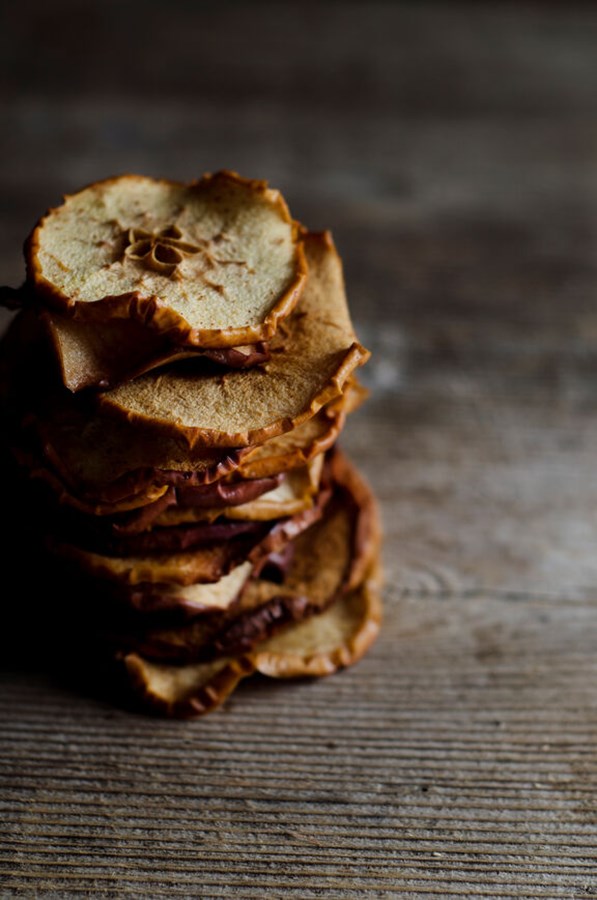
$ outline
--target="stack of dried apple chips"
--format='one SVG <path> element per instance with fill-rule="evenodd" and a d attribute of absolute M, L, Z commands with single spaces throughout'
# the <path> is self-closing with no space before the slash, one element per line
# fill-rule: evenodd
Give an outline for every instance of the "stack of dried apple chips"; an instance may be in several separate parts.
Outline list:
<path fill-rule="evenodd" d="M 186 185 L 129 175 L 97 183 L 67 198 L 40 221 L 26 244 L 27 280 L 10 298 L 20 308 L 2 344 L 0 379 L 8 447 L 18 469 L 17 497 L 28 507 L 27 521 L 52 582 L 47 587 L 83 644 L 92 640 L 111 659 L 137 696 L 150 707 L 172 716 L 198 715 L 217 707 L 241 679 L 255 672 L 281 678 L 328 674 L 359 659 L 376 636 L 381 615 L 378 592 L 379 530 L 376 507 L 370 490 L 335 444 L 347 416 L 364 398 L 353 372 L 369 357 L 355 336 L 346 303 L 341 262 L 329 235 L 308 233 L 293 221 L 279 192 L 227 171 Z"/>

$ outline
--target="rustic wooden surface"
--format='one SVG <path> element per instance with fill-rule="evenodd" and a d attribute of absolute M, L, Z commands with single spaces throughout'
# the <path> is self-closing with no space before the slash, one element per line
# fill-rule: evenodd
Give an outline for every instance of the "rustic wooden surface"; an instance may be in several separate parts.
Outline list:
<path fill-rule="evenodd" d="M 27 635 L 14 635 L 23 665 L 2 672 L 0 754 L 0 896 L 355 897 L 580 897 L 597 894 L 596 716 L 597 562 L 597 13 L 594 5 L 525 4 L 259 3 L 57 3 L 3 4 L 0 38 L 3 91 L 0 185 L 0 282 L 17 284 L 23 275 L 19 244 L 38 214 L 64 192 L 103 175 L 129 170 L 185 178 L 225 165 L 283 188 L 296 215 L 314 228 L 332 227 L 345 259 L 350 298 L 361 336 L 375 352 L 366 376 L 374 397 L 349 423 L 344 442 L 381 497 L 385 523 L 386 617 L 384 633 L 368 657 L 352 670 L 318 683 L 244 685 L 221 712 L 191 724 L 157 721 L 114 708 L 52 678 L 27 657 Z"/>

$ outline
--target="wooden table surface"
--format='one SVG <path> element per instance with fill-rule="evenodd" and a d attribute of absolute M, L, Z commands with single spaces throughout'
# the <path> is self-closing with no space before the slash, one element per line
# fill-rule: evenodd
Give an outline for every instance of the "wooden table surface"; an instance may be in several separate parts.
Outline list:
<path fill-rule="evenodd" d="M 342 441 L 379 493 L 385 523 L 386 615 L 383 634 L 368 656 L 352 670 L 312 684 L 245 683 L 220 713 L 183 724 L 132 715 L 57 680 L 27 657 L 27 634 L 13 636 L 23 664 L 2 669 L 0 744 L 0 896 L 287 897 L 582 897 L 597 894 L 596 736 L 597 732 L 597 10 L 593 4 L 204 3 L 77 2 L 3 4 L 0 41 L 3 90 L 0 183 L 0 283 L 18 284 L 23 275 L 20 244 L 36 217 L 61 194 L 99 177 L 126 170 L 184 178 L 227 166 L 283 189 L 296 216 L 313 228 L 331 227 L 344 257 L 349 295 L 359 333 L 374 354 L 364 376 L 374 395 L 350 421 Z M 4 603 L 21 602 L 27 583 L 4 593 Z"/>

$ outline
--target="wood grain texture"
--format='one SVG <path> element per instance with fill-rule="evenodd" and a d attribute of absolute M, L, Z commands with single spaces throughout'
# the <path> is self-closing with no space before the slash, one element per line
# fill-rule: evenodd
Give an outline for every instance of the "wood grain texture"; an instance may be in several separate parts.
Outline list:
<path fill-rule="evenodd" d="M 597 894 L 597 590 L 595 449 L 597 445 L 597 124 L 597 13 L 592 5 L 335 3 L 172 3 L 109 3 L 4 4 L 0 40 L 4 93 L 0 180 L 0 283 L 20 283 L 20 243 L 38 215 L 64 191 L 118 171 L 186 178 L 225 165 L 283 188 L 294 214 L 313 228 L 331 227 L 344 258 L 350 299 L 360 337 L 375 353 L 364 374 L 373 398 L 350 421 L 342 442 L 379 493 L 385 523 L 386 621 L 379 643 L 355 669 L 315 683 L 245 683 L 221 712 L 193 723 L 172 723 L 128 713 L 56 680 L 27 657 L 28 635 L 14 636 L 23 662 L 3 669 L 0 697 L 0 896 L 180 896 L 259 898 L 453 897 L 582 898 Z"/>

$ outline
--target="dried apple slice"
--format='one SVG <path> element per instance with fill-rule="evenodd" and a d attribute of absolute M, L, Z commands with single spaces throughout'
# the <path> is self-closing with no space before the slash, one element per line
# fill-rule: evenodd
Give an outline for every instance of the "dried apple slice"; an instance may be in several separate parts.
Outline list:
<path fill-rule="evenodd" d="M 237 507 L 248 508 L 252 502 L 264 494 L 273 492 L 284 479 L 285 475 L 281 474 L 259 479 L 238 480 L 231 482 L 222 480 L 206 485 L 186 487 L 170 487 L 159 503 L 155 503 L 127 514 L 116 516 L 111 522 L 112 532 L 120 534 L 137 534 L 151 527 L 164 527 L 198 521 L 211 521 L 220 516 L 228 516 L 229 512 Z M 279 515 L 293 515 L 301 510 L 296 509 L 289 512 L 283 512 Z"/>
<path fill-rule="evenodd" d="M 312 506 L 314 497 L 318 491 L 324 458 L 322 453 L 306 466 L 292 470 L 269 490 L 246 502 L 229 506 L 209 507 L 173 505 L 166 509 L 153 520 L 153 527 L 164 527 L 202 521 L 210 522 L 222 517 L 232 520 L 251 521 L 266 521 L 295 515 Z M 218 482 L 223 488 L 257 484 L 267 479 L 254 479 L 245 481 L 237 481 L 232 483 Z"/>
<path fill-rule="evenodd" d="M 273 475 L 306 465 L 314 458 L 331 448 L 336 441 L 344 426 L 346 417 L 346 407 L 353 392 L 349 388 L 341 397 L 325 406 L 314 416 L 290 431 L 270 439 L 259 445 L 249 448 L 247 453 L 243 455 L 235 472 L 238 477 L 247 478 L 257 478 Z"/>
<path fill-rule="evenodd" d="M 324 462 L 324 454 L 320 454 L 311 460 L 309 464 L 301 468 L 290 470 L 280 485 L 251 502 L 228 509 L 225 514 L 229 519 L 252 520 L 264 521 L 282 517 L 295 515 L 311 506 L 314 498 L 319 488 Z"/>
<path fill-rule="evenodd" d="M 366 580 L 350 593 L 340 598 L 325 611 L 267 640 L 247 656 L 257 672 L 275 678 L 294 678 L 329 675 L 342 668 L 352 665 L 364 655 L 378 635 L 382 616 L 382 607 L 376 577 Z"/>
<path fill-rule="evenodd" d="M 234 568 L 215 583 L 197 583 L 184 586 L 170 585 L 139 585 L 139 589 L 131 591 L 125 601 L 132 607 L 140 612 L 179 609 L 194 615 L 220 613 L 227 610 L 233 605 L 252 572 L 252 563 L 244 562 Z"/>
<path fill-rule="evenodd" d="M 161 499 L 168 491 L 168 484 L 142 483 L 137 492 L 121 496 L 114 502 L 91 499 L 80 499 L 64 482 L 49 464 L 42 462 L 29 446 L 14 444 L 9 449 L 18 466 L 27 474 L 27 478 L 33 483 L 39 483 L 49 490 L 55 502 L 69 506 L 87 515 L 110 516 L 127 512 L 151 505 Z"/>
<path fill-rule="evenodd" d="M 176 667 L 148 662 L 137 654 L 130 653 L 124 657 L 124 666 L 130 687 L 146 707 L 160 714 L 176 718 L 188 718 L 206 714 L 219 707 L 233 691 L 240 680 L 254 672 L 253 663 L 242 657 L 230 660 L 222 659 L 213 662 L 184 667 Z"/>
<path fill-rule="evenodd" d="M 92 413 L 83 406 L 64 409 L 56 406 L 52 417 L 52 405 L 48 404 L 44 418 L 38 417 L 31 425 L 37 433 L 46 460 L 74 495 L 84 500 L 117 504 L 122 499 L 158 486 L 178 483 L 192 485 L 209 484 L 232 472 L 238 467 L 244 451 L 232 449 L 223 452 L 200 449 L 196 452 L 189 452 L 174 437 L 158 439 L 151 430 L 136 428 L 125 421 L 113 421 L 98 413 Z"/>
<path fill-rule="evenodd" d="M 236 173 L 222 171 L 188 184 L 128 175 L 96 183 L 64 199 L 63 204 L 49 211 L 34 229 L 26 245 L 27 284 L 41 302 L 85 320 L 99 322 L 115 318 L 134 320 L 179 344 L 203 347 L 233 347 L 269 339 L 299 298 L 307 271 L 299 232 L 280 193 L 267 187 L 267 182 L 240 178 Z"/>
<path fill-rule="evenodd" d="M 90 388 L 107 389 L 160 366 L 185 359 L 193 359 L 231 368 L 247 368 L 269 360 L 269 350 L 265 342 L 252 345 L 209 349 L 204 350 L 173 345 L 171 340 L 149 330 L 141 323 L 133 319 L 116 319 L 94 324 L 48 312 L 45 319 L 58 361 L 63 383 L 72 392 Z"/>

